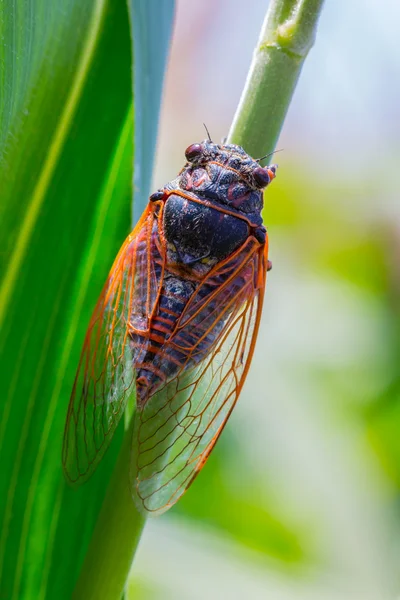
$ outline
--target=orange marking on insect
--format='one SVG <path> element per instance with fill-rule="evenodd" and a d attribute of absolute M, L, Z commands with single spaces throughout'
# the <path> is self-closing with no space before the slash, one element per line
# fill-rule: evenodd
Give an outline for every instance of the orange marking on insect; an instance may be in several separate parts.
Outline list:
<path fill-rule="evenodd" d="M 157 321 L 164 323 L 170 327 L 171 327 L 174 325 L 175 321 L 166 318 L 159 315 L 157 315 Z"/>
<path fill-rule="evenodd" d="M 153 353 L 154 355 L 162 357 L 165 361 L 173 363 L 177 365 L 177 366 L 181 366 L 183 363 L 173 356 L 169 354 L 160 348 L 156 346 L 151 345 L 147 345 L 146 348 L 147 351 Z M 151 370 L 159 376 L 165 381 L 165 373 L 155 367 L 153 363 L 148 362 L 143 364 L 144 368 Z M 140 343 L 136 342 L 132 342 L 133 346 L 140 348 Z M 154 335 L 150 338 L 157 342 L 159 340 L 154 340 Z"/>
<path fill-rule="evenodd" d="M 206 172 L 204 172 L 202 176 L 193 183 L 194 188 L 195 187 L 199 187 L 203 184 L 208 180 L 208 177 Z"/>
<path fill-rule="evenodd" d="M 153 323 L 152 326 L 152 328 L 163 333 L 167 334 L 171 333 L 171 327 L 173 324 L 171 323 L 169 328 L 163 326 L 159 323 Z M 159 320 L 159 317 L 156 318 Z M 163 338 L 162 338 L 163 340 L 165 339 Z"/>
<path fill-rule="evenodd" d="M 165 338 L 156 334 L 153 330 L 157 328 L 153 325 L 152 328 L 153 329 L 150 334 L 150 339 L 154 341 L 158 342 L 162 344 L 165 342 Z"/>
<path fill-rule="evenodd" d="M 186 185 L 185 186 L 187 190 L 191 190 L 193 186 L 193 182 L 192 177 L 190 173 L 188 173 L 186 177 L 187 177 L 186 181 Z"/>
<path fill-rule="evenodd" d="M 163 312 L 164 312 L 171 315 L 172 316 L 176 318 L 178 318 L 180 315 L 170 309 L 164 307 L 162 308 Z"/>

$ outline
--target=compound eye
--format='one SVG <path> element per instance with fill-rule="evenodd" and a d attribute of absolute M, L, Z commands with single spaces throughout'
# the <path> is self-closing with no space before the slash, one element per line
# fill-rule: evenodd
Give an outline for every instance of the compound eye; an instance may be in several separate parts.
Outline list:
<path fill-rule="evenodd" d="M 270 182 L 270 176 L 267 169 L 262 167 L 258 167 L 254 169 L 253 174 L 254 181 L 257 186 L 261 188 L 263 188 L 267 186 Z"/>
<path fill-rule="evenodd" d="M 203 152 L 203 148 L 202 144 L 201 144 L 196 143 L 191 145 L 186 149 L 185 153 L 186 159 L 190 162 L 192 162 L 201 156 Z"/>

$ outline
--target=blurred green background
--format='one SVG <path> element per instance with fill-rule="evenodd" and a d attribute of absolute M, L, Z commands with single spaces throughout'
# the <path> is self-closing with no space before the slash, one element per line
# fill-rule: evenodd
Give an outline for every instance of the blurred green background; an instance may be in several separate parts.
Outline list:
<path fill-rule="evenodd" d="M 253 364 L 241 398 L 208 464 L 184 498 L 162 518 L 147 521 L 133 566 L 126 595 L 129 600 L 267 599 L 272 600 L 396 600 L 400 591 L 400 370 L 400 214 L 396 173 L 398 157 L 400 85 L 397 40 L 400 9 L 397 1 L 326 0 L 315 46 L 306 61 L 278 146 L 279 175 L 266 194 L 264 218 L 269 230 L 272 271 L 269 275 L 264 313 Z M 154 53 L 159 86 L 173 3 L 131 1 L 129 5 L 141 32 L 133 52 L 144 69 L 134 83 L 143 103 L 131 109 L 129 21 L 125 1 L 51 2 L 46 13 L 41 2 L 7 0 L 0 9 L 1 52 L 0 139 L 0 269 L 5 273 L 27 217 L 40 225 L 31 229 L 2 329 L 0 344 L 4 400 L 1 404 L 0 568 L 3 572 L 0 599 L 69 598 L 119 445 L 117 439 L 99 473 L 79 491 L 70 490 L 62 479 L 60 458 L 64 416 L 87 321 L 112 259 L 130 226 L 132 135 L 156 130 L 158 96 L 150 110 L 146 60 Z M 183 164 L 185 147 L 204 138 L 203 121 L 216 142 L 229 132 L 268 1 L 206 0 L 195 2 L 179 0 L 163 98 L 153 190 L 174 177 Z M 43 187 L 37 183 L 76 78 L 76 71 L 89 51 L 85 83 L 74 105 L 75 112 Z M 153 136 L 135 148 L 136 168 L 134 190 L 138 199 L 146 186 L 142 157 L 152 153 Z M 139 13 L 138 7 L 150 7 L 157 12 Z"/>

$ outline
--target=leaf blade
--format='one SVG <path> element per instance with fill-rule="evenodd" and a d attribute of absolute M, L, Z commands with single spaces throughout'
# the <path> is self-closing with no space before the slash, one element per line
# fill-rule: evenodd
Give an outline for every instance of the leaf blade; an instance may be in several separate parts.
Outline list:
<path fill-rule="evenodd" d="M 60 465 L 62 429 L 69 392 L 87 316 L 118 247 L 128 229 L 131 197 L 132 127 L 130 66 L 130 40 L 126 7 L 122 1 L 116 9 L 109 3 L 90 3 L 94 13 L 103 5 L 105 12 L 88 75 L 51 176 L 48 181 L 25 254 L 21 255 L 21 269 L 16 277 L 3 334 L 2 363 L 7 374 L 5 386 L 10 398 L 1 409 L 8 419 L 2 430 L 2 463 L 5 467 L 1 485 L 3 493 L 0 514 L 3 524 L 0 550 L 4 559 L 2 587 L 8 597 L 55 597 L 53 590 L 63 582 L 57 597 L 69 597 L 79 567 L 101 500 L 101 478 L 81 495 L 70 495 L 63 480 Z M 37 156 L 26 154 L 26 163 L 18 178 L 8 168 L 19 145 L 24 147 L 25 135 L 14 123 L 2 138 L 17 136 L 13 149 L 9 145 L 8 163 L 2 161 L 0 178 L 6 183 L 3 208 L 8 217 L 2 223 L 10 250 L 21 229 L 11 226 L 18 224 L 27 205 L 26 199 L 39 180 L 41 163 L 36 159 L 46 154 L 55 122 L 46 112 L 52 97 L 59 108 L 69 95 L 58 88 L 58 76 L 54 74 L 53 85 L 46 90 L 49 98 L 45 105 L 39 104 L 26 123 Z M 61 574 L 47 564 L 48 580 L 42 576 L 43 556 L 51 556 L 52 537 L 54 541 L 53 561 L 63 547 L 70 555 Z M 94 286 L 87 290 L 88 267 L 76 268 L 86 256 L 96 269 Z M 81 543 L 77 538 L 78 532 L 62 528 L 60 518 L 77 524 Z M 112 454 L 101 473 L 106 480 L 112 468 Z M 114 148 L 119 148 L 122 131 L 126 143 L 113 163 Z M 96 223 L 103 210 L 103 225 L 96 235 Z M 68 329 L 74 313 L 76 334 Z M 108 209 L 102 192 L 108 188 Z M 67 338 L 71 351 L 71 357 L 63 344 Z M 79 17 L 91 14 L 86 5 Z M 1 256 L 6 261 L 12 252 L 2 252 Z M 65 368 L 65 379 L 60 378 L 60 366 Z M 21 199 L 19 205 L 12 201 L 14 195 Z M 95 257 L 101 239 L 101 255 Z M 107 233 L 104 237 L 104 225 L 107 220 Z M 75 37 L 81 34 L 82 22 Z M 51 70 L 55 65 L 51 62 L 47 66 Z M 77 317 L 84 304 L 84 313 Z M 90 244 L 93 235 L 97 242 Z M 114 171 L 107 168 L 114 163 Z M 61 385 L 59 397 L 56 387 Z M 83 510 L 78 505 L 87 504 Z"/>

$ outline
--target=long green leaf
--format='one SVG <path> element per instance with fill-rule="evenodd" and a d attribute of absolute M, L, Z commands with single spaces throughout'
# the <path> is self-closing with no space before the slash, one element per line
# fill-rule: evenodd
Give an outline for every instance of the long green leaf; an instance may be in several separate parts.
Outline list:
<path fill-rule="evenodd" d="M 1 38 L 0 55 L 1 74 L 0 173 L 1 204 L 0 225 L 0 269 L 2 276 L 0 291 L 1 354 L 3 399 L 0 408 L 0 447 L 2 471 L 0 486 L 0 546 L 1 596 L 8 598 L 69 598 L 82 561 L 118 447 L 118 442 L 92 482 L 77 492 L 68 489 L 63 478 L 60 459 L 63 427 L 69 394 L 88 317 L 116 251 L 129 229 L 132 165 L 131 55 L 128 16 L 125 3 L 100 0 L 82 3 L 77 1 L 7 0 L 0 5 Z"/>
<path fill-rule="evenodd" d="M 128 0 L 130 8 L 133 48 L 134 66 L 134 88 L 136 123 L 135 132 L 135 156 L 133 222 L 137 222 L 147 203 L 150 189 L 156 143 L 160 105 L 165 70 L 174 16 L 174 0 L 145 0 Z"/>

